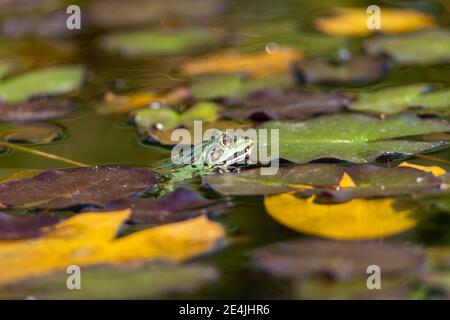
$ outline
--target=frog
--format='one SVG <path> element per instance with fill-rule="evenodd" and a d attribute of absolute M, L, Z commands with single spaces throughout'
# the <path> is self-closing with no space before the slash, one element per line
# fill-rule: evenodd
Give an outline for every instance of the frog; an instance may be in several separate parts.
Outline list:
<path fill-rule="evenodd" d="M 239 171 L 240 164 L 249 164 L 254 145 L 254 141 L 250 137 L 235 134 L 222 130 L 217 130 L 210 138 L 195 145 L 185 154 L 181 153 L 169 160 L 166 160 L 160 167 L 165 169 L 165 182 L 158 195 L 164 195 L 173 190 L 174 187 L 194 178 L 208 175 Z"/>

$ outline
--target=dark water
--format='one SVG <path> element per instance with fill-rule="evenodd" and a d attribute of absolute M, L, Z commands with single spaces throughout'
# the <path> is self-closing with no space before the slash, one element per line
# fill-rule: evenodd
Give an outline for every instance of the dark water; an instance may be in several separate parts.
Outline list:
<path fill-rule="evenodd" d="M 106 90 L 114 88 L 117 83 L 125 85 L 124 90 L 147 89 L 162 91 L 172 88 L 185 80 L 169 71 L 180 63 L 193 57 L 125 59 L 98 49 L 96 38 L 103 31 L 95 29 L 65 40 L 77 46 L 80 53 L 66 62 L 78 62 L 88 67 L 89 73 L 87 84 L 77 98 L 80 111 L 66 119 L 55 121 L 66 128 L 69 136 L 63 141 L 34 148 L 92 165 L 107 164 L 120 164 L 152 167 L 156 162 L 167 157 L 169 149 L 163 147 L 138 145 L 134 129 L 121 116 L 115 115 L 100 116 L 91 111 L 91 106 L 97 102 Z M 216 219 L 226 227 L 228 232 L 227 244 L 223 249 L 196 260 L 216 266 L 221 274 L 219 281 L 205 287 L 195 294 L 181 297 L 195 298 L 294 298 L 293 285 L 287 281 L 279 281 L 253 269 L 251 256 L 255 249 L 283 240 L 303 237 L 277 223 L 266 214 L 260 197 L 232 198 L 234 207 Z M 328 12 L 335 6 L 368 6 L 372 1 L 253 1 L 236 0 L 231 2 L 228 12 L 210 18 L 209 24 L 238 33 L 241 26 L 291 21 L 308 30 L 315 16 Z M 398 67 L 383 80 L 364 87 L 369 89 L 413 82 L 427 82 L 450 86 L 450 65 L 426 67 Z M 424 218 L 417 228 L 404 234 L 386 240 L 412 241 L 421 244 L 450 244 L 450 218 L 442 213 Z M 64 163 L 16 151 L 0 156 L 0 168 L 21 168 L 52 169 L 69 167 Z M 380 5 L 393 3 L 407 7 L 414 7 L 442 16 L 437 1 L 378 1 Z M 433 156 L 450 160 L 450 151 L 441 151 Z M 263 48 L 266 43 L 239 48 L 246 51 Z M 338 88 L 357 91 L 362 88 L 353 86 Z M 355 39 L 351 44 L 357 46 L 361 39 Z M 40 59 L 38 54 L 30 55 L 36 59 Z M 446 16 L 442 20 L 448 22 L 450 17 Z M 416 158 L 418 163 L 428 163 Z M 51 61 L 42 61 L 44 65 Z"/>

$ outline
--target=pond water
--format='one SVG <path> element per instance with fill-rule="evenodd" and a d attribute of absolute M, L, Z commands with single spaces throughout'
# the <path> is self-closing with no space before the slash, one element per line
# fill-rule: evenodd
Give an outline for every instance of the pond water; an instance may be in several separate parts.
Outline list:
<path fill-rule="evenodd" d="M 108 31 L 94 25 L 74 36 L 58 39 L 63 45 L 76 46 L 76 54 L 69 57 L 48 55 L 31 51 L 24 53 L 30 64 L 36 66 L 70 63 L 77 63 L 86 67 L 88 74 L 85 86 L 73 97 L 78 107 L 77 112 L 65 118 L 52 121 L 66 128 L 66 136 L 60 141 L 32 148 L 91 165 L 115 164 L 147 167 L 151 168 L 170 155 L 170 149 L 162 146 L 139 143 L 139 137 L 132 125 L 123 114 L 99 115 L 93 109 L 106 91 L 130 92 L 144 89 L 162 93 L 183 83 L 187 80 L 172 70 L 198 54 L 187 55 L 129 58 L 99 49 L 99 36 Z M 237 298 L 290 299 L 299 297 L 295 282 L 287 280 L 280 280 L 256 269 L 253 263 L 253 255 L 256 250 L 280 241 L 303 238 L 313 238 L 290 230 L 275 221 L 265 212 L 262 196 L 230 197 L 233 206 L 220 216 L 212 218 L 227 229 L 227 241 L 221 249 L 196 259 L 193 261 L 216 267 L 220 275 L 217 281 L 204 286 L 193 293 L 185 294 L 163 295 L 169 298 Z M 313 20 L 318 16 L 329 13 L 332 8 L 339 6 L 356 6 L 363 7 L 370 5 L 372 1 L 303 1 L 297 0 L 275 1 L 266 0 L 244 1 L 228 1 L 226 12 L 212 15 L 193 23 L 208 25 L 231 34 L 238 34 L 247 27 L 291 23 L 306 32 L 313 32 Z M 362 85 L 310 85 L 311 88 L 336 89 L 352 92 L 419 82 L 430 83 L 445 87 L 450 85 L 450 64 L 427 66 L 397 66 L 381 80 Z M 422 246 L 431 245 L 450 246 L 450 216 L 445 213 L 418 212 L 421 220 L 418 226 L 402 234 L 378 240 L 384 242 L 415 243 Z M 0 156 L 0 167 L 14 169 L 33 169 L 46 170 L 72 167 L 66 163 L 14 150 Z M 450 14 L 442 12 L 438 1 L 381 1 L 383 5 L 394 4 L 401 7 L 418 9 L 436 15 L 444 26 L 450 21 Z M 328 298 L 351 297 L 351 289 L 347 283 L 330 282 L 319 286 L 317 290 L 310 293 L 303 293 L 302 297 L 323 297 Z M 262 49 L 268 42 L 266 38 L 249 44 L 235 44 L 240 51 L 249 52 Z M 358 50 L 364 38 L 354 37 L 345 42 L 348 48 Z M 444 150 L 431 154 L 436 158 L 450 161 L 450 151 Z M 413 157 L 412 162 L 427 165 L 435 162 Z M 203 194 L 210 197 L 219 197 L 214 192 L 202 189 Z M 159 24 L 176 25 L 177 21 L 169 19 Z M 327 57 L 322 53 L 315 54 L 315 48 L 311 47 L 312 56 Z M 275 37 L 270 42 L 283 43 L 284 39 Z M 128 226 L 129 231 L 142 228 L 141 226 Z M 1 46 L 7 47 L 9 40 L 3 39 Z M 446 163 L 438 163 L 444 168 L 450 168 Z M 406 279 L 403 287 L 411 286 Z M 231 40 L 226 46 L 234 47 Z M 37 46 L 41 40 L 33 40 Z M 119 11 L 110 14 L 120 15 Z M 179 1 L 181 7 L 184 1 Z"/>

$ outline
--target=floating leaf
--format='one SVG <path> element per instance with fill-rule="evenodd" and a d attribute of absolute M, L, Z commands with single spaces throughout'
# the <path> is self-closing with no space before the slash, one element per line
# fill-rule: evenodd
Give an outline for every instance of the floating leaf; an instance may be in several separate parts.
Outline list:
<path fill-rule="evenodd" d="M 319 83 L 332 84 L 342 84 L 365 83 L 380 79 L 387 73 L 388 69 L 386 62 L 382 59 L 377 59 L 365 56 L 355 56 L 347 60 L 341 61 L 329 61 L 322 59 L 314 59 L 306 60 L 298 65 L 297 71 L 302 82 L 313 84 Z"/>
<path fill-rule="evenodd" d="M 75 110 L 74 106 L 66 100 L 54 99 L 39 99 L 18 103 L 10 103 L 0 102 L 0 122 L 27 122 L 40 121 L 64 117 L 71 113 Z"/>
<path fill-rule="evenodd" d="M 7 102 L 21 102 L 31 97 L 42 95 L 55 95 L 67 93 L 79 87 L 83 79 L 83 68 L 76 66 L 69 66 L 65 67 L 55 67 L 32 71 L 4 80 L 0 82 L 0 100 Z"/>
<path fill-rule="evenodd" d="M 279 130 L 279 157 L 294 162 L 302 163 L 321 158 L 333 158 L 358 163 L 371 162 L 383 155 L 408 155 L 432 149 L 444 145 L 446 142 L 424 142 L 400 139 L 409 136 L 450 131 L 450 125 L 445 121 L 430 119 L 422 119 L 413 115 L 405 114 L 383 119 L 365 115 L 354 114 L 323 116 L 301 122 L 278 122 L 274 121 L 263 123 L 259 128 Z M 398 140 L 389 140 L 394 138 Z"/>
<path fill-rule="evenodd" d="M 365 47 L 369 54 L 376 55 L 386 54 L 394 59 L 398 63 L 404 65 L 410 65 L 419 64 L 423 65 L 432 64 L 445 63 L 450 61 L 450 31 L 437 29 L 439 30 L 433 30 L 399 36 L 382 36 L 369 39 L 365 43 Z"/>
<path fill-rule="evenodd" d="M 172 137 L 173 129 L 160 130 L 156 128 L 151 128 L 142 133 L 144 142 L 152 143 L 156 142 L 163 145 L 175 145 L 181 142 L 178 136 L 174 136 L 174 140 Z M 233 121 L 221 120 L 219 121 L 202 123 L 202 129 L 204 134 L 209 129 L 227 130 L 232 129 L 245 129 L 249 128 L 253 126 L 253 124 L 248 122 L 239 122 Z M 190 143 L 193 145 L 197 144 L 209 138 L 208 136 L 201 136 L 194 134 L 195 127 L 191 123 L 184 128 L 189 131 L 192 140 Z"/>
<path fill-rule="evenodd" d="M 293 279 L 304 279 L 314 277 L 322 277 L 331 278 L 342 281 L 348 281 L 354 279 L 367 279 L 367 266 L 374 265 L 379 266 L 385 276 L 412 274 L 419 274 L 425 262 L 425 253 L 420 247 L 398 243 L 362 242 L 347 242 L 320 240 L 313 239 L 311 240 L 296 240 L 279 244 L 259 251 L 256 255 L 256 263 L 258 267 L 271 274 L 278 277 Z"/>
<path fill-rule="evenodd" d="M 14 216 L 6 214 L 7 213 L 0 212 L 0 240 L 10 240 L 28 238 L 33 238 L 42 235 L 42 228 L 58 223 L 61 219 L 57 216 L 43 213 L 24 216 Z"/>
<path fill-rule="evenodd" d="M 184 188 L 179 188 L 174 191 L 161 198 L 156 199 L 150 198 L 130 198 L 117 200 L 113 201 L 106 206 L 104 210 L 119 210 L 128 208 L 132 210 L 130 221 L 137 223 L 156 225 L 161 225 L 191 219 L 200 215 L 212 212 L 222 211 L 226 206 L 225 204 L 204 198 L 195 192 Z"/>
<path fill-rule="evenodd" d="M 218 43 L 218 34 L 202 29 L 188 29 L 177 31 L 135 31 L 108 35 L 101 39 L 102 46 L 107 50 L 114 51 L 127 56 L 154 55 L 170 55 L 195 51 L 206 47 L 210 47 Z"/>
<path fill-rule="evenodd" d="M 7 181 L 23 178 L 27 178 L 32 177 L 42 172 L 42 170 L 34 169 L 29 169 L 9 168 L 1 168 L 0 171 L 0 183 L 3 183 Z"/>
<path fill-rule="evenodd" d="M 412 216 L 415 208 L 407 206 L 403 208 L 398 205 L 394 199 L 387 198 L 367 200 L 363 199 L 355 199 L 348 202 L 336 204 L 320 204 L 315 202 L 315 196 L 305 199 L 297 197 L 294 193 L 286 193 L 278 195 L 267 196 L 264 201 L 265 207 L 270 216 L 283 225 L 298 232 L 333 239 L 345 240 L 374 239 L 394 235 L 408 230 L 414 227 L 416 223 Z"/>
<path fill-rule="evenodd" d="M 79 168 L 60 170 L 53 170 L 44 172 L 31 178 L 13 180 L 0 185 L 0 204 L 7 206 L 30 206 L 42 208 L 66 208 L 78 205 L 92 205 L 103 206 L 115 199 L 123 198 L 128 196 L 145 192 L 150 186 L 158 181 L 156 173 L 152 170 L 141 168 L 132 168 L 120 166 L 100 166 L 89 168 Z"/>
<path fill-rule="evenodd" d="M 138 0 L 102 0 L 91 2 L 87 10 L 88 19 L 94 24 L 106 28 L 143 25 L 160 21 L 172 17 L 176 19 L 198 19 L 204 17 L 208 17 L 216 13 L 220 13 L 225 6 L 223 0 L 167 0 L 162 2 L 158 1 Z"/>
<path fill-rule="evenodd" d="M 173 265 L 151 265 L 138 268 L 122 267 L 84 267 L 82 273 L 82 290 L 66 290 L 67 273 L 60 272 L 54 275 L 32 279 L 5 288 L 5 293 L 0 291 L 0 295 L 9 297 L 22 298 L 31 295 L 40 300 L 47 299 L 80 299 L 84 300 L 93 299 L 109 300 L 114 299 L 157 299 L 165 296 L 190 293 L 202 286 L 218 279 L 218 273 L 215 268 L 209 266 L 197 264 L 190 264 L 181 266 Z"/>
<path fill-rule="evenodd" d="M 342 93 L 329 93 L 290 89 L 292 90 L 267 90 L 257 91 L 244 98 L 233 103 L 234 107 L 228 107 L 223 112 L 224 117 L 239 120 L 252 119 L 257 120 L 278 119 L 304 119 L 318 114 L 333 113 L 341 110 L 350 103 L 350 98 Z"/>
<path fill-rule="evenodd" d="M 295 85 L 294 77 L 289 74 L 279 74 L 267 76 L 263 78 L 255 78 L 247 76 L 243 74 L 220 74 L 218 75 L 198 76 L 193 79 L 190 88 L 193 97 L 198 100 L 205 100 L 221 98 L 237 98 L 242 97 L 254 91 L 263 89 L 274 88 L 288 88 Z"/>
<path fill-rule="evenodd" d="M 60 139 L 64 136 L 65 133 L 63 128 L 57 125 L 49 124 L 37 124 L 33 125 L 29 125 L 16 128 L 12 130 L 7 131 L 1 136 L 2 140 L 12 143 L 41 144 L 50 143 Z"/>
<path fill-rule="evenodd" d="M 353 198 L 383 197 L 388 196 L 406 195 L 416 192 L 439 188 L 442 182 L 430 173 L 415 167 L 408 168 L 405 163 L 400 167 L 384 167 L 373 165 L 350 165 L 346 166 L 334 164 L 318 164 L 307 164 L 283 167 L 274 175 L 262 175 L 260 169 L 252 169 L 237 173 L 228 173 L 217 175 L 206 176 L 202 178 L 202 183 L 210 185 L 216 191 L 229 195 L 267 195 L 296 190 L 303 190 L 305 194 L 315 194 L 324 195 L 328 197 L 332 196 L 341 201 Z"/>
<path fill-rule="evenodd" d="M 380 29 L 370 29 L 367 25 L 374 13 L 372 12 L 368 13 L 366 8 L 336 8 L 331 16 L 318 18 L 316 21 L 316 26 L 318 30 L 333 35 L 366 35 L 375 32 L 396 33 L 414 31 L 431 27 L 436 24 L 435 19 L 430 15 L 413 10 L 389 8 L 381 8 L 380 11 L 381 18 Z"/>
<path fill-rule="evenodd" d="M 198 103 L 186 111 L 181 114 L 170 108 L 162 108 L 154 109 L 148 108 L 137 111 L 134 116 L 134 120 L 140 132 L 143 133 L 153 128 L 170 130 L 185 124 L 188 126 L 193 124 L 194 120 L 209 122 L 214 122 L 218 116 L 218 104 L 205 102 L 204 103 Z"/>
<path fill-rule="evenodd" d="M 204 217 L 199 217 L 188 221 L 142 230 L 116 239 L 117 233 L 124 222 L 129 219 L 130 210 L 122 211 L 78 214 L 50 228 L 44 236 L 38 239 L 15 241 L 0 241 L 0 284 L 7 284 L 60 270 L 64 270 L 70 265 L 77 265 L 81 267 L 96 264 L 121 264 L 134 262 L 155 261 L 155 260 L 173 262 L 183 261 L 214 249 L 224 236 L 224 229 L 218 224 L 210 221 Z"/>
<path fill-rule="evenodd" d="M 212 55 L 189 62 L 181 66 L 181 71 L 185 74 L 191 76 L 206 74 L 235 73 L 242 72 L 254 76 L 263 77 L 279 73 L 288 73 L 293 63 L 300 61 L 303 55 L 300 51 L 289 48 L 280 48 L 272 52 L 260 52 L 243 54 L 231 51 Z"/>
<path fill-rule="evenodd" d="M 386 88 L 378 90 L 373 92 L 363 93 L 359 95 L 357 100 L 351 103 L 350 108 L 357 111 L 372 112 L 377 113 L 392 114 L 401 112 L 409 108 L 414 107 L 421 113 L 429 113 L 435 111 L 439 111 L 448 110 L 450 107 L 450 90 L 440 90 L 430 92 L 429 87 L 423 84 L 417 84 L 413 85 L 410 85 Z"/>

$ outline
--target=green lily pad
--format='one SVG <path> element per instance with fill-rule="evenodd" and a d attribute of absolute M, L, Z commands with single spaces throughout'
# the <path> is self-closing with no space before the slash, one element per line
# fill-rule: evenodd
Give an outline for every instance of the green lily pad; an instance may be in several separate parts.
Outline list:
<path fill-rule="evenodd" d="M 215 46 L 220 40 L 219 35 L 211 31 L 200 29 L 187 29 L 179 31 L 136 31 L 123 33 L 119 33 L 108 35 L 101 39 L 102 46 L 107 50 L 114 51 L 127 56 L 154 55 L 169 55 L 190 52 L 207 47 Z"/>
<path fill-rule="evenodd" d="M 218 272 L 212 267 L 196 264 L 182 266 L 170 265 L 162 266 L 150 265 L 139 268 L 128 268 L 124 267 L 118 268 L 104 266 L 81 269 L 81 290 L 67 290 L 66 282 L 68 276 L 65 272 L 33 279 L 17 284 L 12 288 L 5 288 L 0 291 L 0 296 L 6 295 L 10 297 L 23 298 L 31 295 L 39 299 L 121 299 L 158 298 L 175 294 L 185 294 L 194 291 L 204 285 L 217 280 Z"/>
<path fill-rule="evenodd" d="M 444 120 L 422 119 L 409 113 L 383 119 L 371 116 L 358 114 L 340 114 L 320 117 L 300 122 L 283 122 L 273 121 L 264 123 L 258 127 L 262 129 L 279 130 L 279 157 L 288 160 L 299 163 L 303 163 L 322 158 L 333 158 L 358 163 L 364 163 L 371 162 L 384 155 L 395 155 L 405 156 L 433 149 L 445 145 L 444 141 L 430 142 L 425 142 L 401 139 L 410 136 L 450 131 L 450 124 Z M 269 146 L 274 148 L 273 141 L 269 141 Z M 275 159 L 275 155 L 270 157 Z"/>
<path fill-rule="evenodd" d="M 429 86 L 422 84 L 413 84 L 415 85 L 410 85 L 381 89 L 374 92 L 364 93 L 360 94 L 357 100 L 350 104 L 350 109 L 360 111 L 388 114 L 399 113 L 411 107 L 415 107 L 418 108 L 418 112 L 427 112 L 448 110 L 450 107 L 450 90 L 442 90 L 429 92 Z"/>
<path fill-rule="evenodd" d="M 262 79 L 248 77 L 242 74 L 221 74 L 219 75 L 203 76 L 197 77 L 192 81 L 191 88 L 192 96 L 196 99 L 201 100 L 205 100 L 221 98 L 239 98 L 245 96 L 250 93 L 257 90 L 272 88 L 286 88 L 291 87 L 296 83 L 292 76 L 286 74 L 274 75 L 266 77 Z"/>
<path fill-rule="evenodd" d="M 67 66 L 65 67 L 55 67 L 32 71 L 4 80 L 0 82 L 0 100 L 7 102 L 22 102 L 33 96 L 46 95 L 55 95 L 67 93 L 77 88 L 81 85 L 83 78 L 83 68 L 76 66 Z"/>
<path fill-rule="evenodd" d="M 386 54 L 394 59 L 398 63 L 404 65 L 420 64 L 425 65 L 443 63 L 450 61 L 450 32 L 446 30 L 431 30 L 418 33 L 396 36 L 381 36 L 370 39 L 365 43 L 365 49 L 372 55 L 377 55 Z"/>
<path fill-rule="evenodd" d="M 179 113 L 171 108 L 147 109 L 143 109 L 136 112 L 134 118 L 135 123 L 141 133 L 144 133 L 153 128 L 162 129 L 166 130 L 175 128 L 182 125 L 191 125 L 195 119 L 196 120 L 208 122 L 214 122 L 218 116 L 218 110 L 219 108 L 217 104 L 205 102 L 206 103 L 198 103 L 183 113 Z"/>

